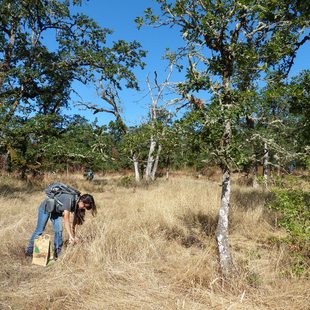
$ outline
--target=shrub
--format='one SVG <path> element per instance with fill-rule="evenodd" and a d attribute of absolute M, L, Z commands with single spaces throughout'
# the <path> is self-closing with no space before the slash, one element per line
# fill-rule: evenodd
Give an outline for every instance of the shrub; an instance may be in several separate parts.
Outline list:
<path fill-rule="evenodd" d="M 134 177 L 130 176 L 124 176 L 120 178 L 118 182 L 118 185 L 122 187 L 128 188 L 135 187 L 137 185 L 135 181 Z"/>
<path fill-rule="evenodd" d="M 285 241 L 289 244 L 293 254 L 298 261 L 298 271 L 294 274 L 302 274 L 307 268 L 309 262 L 310 252 L 310 193 L 301 190 L 283 189 L 278 189 L 273 191 L 273 197 L 268 206 L 272 209 L 278 211 L 279 217 L 277 222 L 279 226 L 285 228 L 289 234 L 289 236 Z M 303 265 L 302 269 L 299 268 Z"/>

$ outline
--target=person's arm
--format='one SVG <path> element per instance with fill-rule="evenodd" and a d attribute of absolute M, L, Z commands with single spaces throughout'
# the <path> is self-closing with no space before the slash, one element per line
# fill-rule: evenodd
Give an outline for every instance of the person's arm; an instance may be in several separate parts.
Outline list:
<path fill-rule="evenodd" d="M 75 234 L 73 229 L 72 228 L 70 221 L 70 212 L 66 210 L 64 210 L 64 226 L 69 236 L 69 243 L 73 243 L 75 238 L 74 239 Z"/>
<path fill-rule="evenodd" d="M 74 219 L 73 218 L 72 229 L 73 234 L 74 238 L 74 241 L 75 243 L 79 242 L 79 238 L 75 236 L 77 236 L 77 229 L 78 225 Z"/>

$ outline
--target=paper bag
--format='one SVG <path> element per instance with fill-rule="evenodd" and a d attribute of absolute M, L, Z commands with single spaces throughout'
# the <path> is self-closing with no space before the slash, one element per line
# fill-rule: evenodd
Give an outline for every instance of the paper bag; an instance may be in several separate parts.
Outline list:
<path fill-rule="evenodd" d="M 52 249 L 50 237 L 49 235 L 44 235 L 37 237 L 34 241 L 33 258 L 31 263 L 42 266 L 46 266 L 48 263 L 52 255 Z"/>

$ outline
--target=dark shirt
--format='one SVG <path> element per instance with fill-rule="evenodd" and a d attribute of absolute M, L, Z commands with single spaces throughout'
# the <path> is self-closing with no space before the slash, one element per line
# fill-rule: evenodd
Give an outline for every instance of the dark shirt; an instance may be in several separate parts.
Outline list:
<path fill-rule="evenodd" d="M 72 212 L 74 211 L 75 204 L 73 195 L 63 193 L 63 194 L 60 195 L 55 197 L 56 201 L 56 212 L 61 213 L 65 210 Z"/>

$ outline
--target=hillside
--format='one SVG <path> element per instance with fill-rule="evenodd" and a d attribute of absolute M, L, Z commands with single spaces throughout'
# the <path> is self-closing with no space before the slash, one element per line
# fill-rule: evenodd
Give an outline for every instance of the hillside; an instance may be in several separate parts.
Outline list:
<path fill-rule="evenodd" d="M 234 186 L 231 206 L 230 227 L 230 239 L 236 274 L 230 282 L 221 282 L 214 235 L 221 188 L 218 182 L 181 176 L 159 181 L 153 185 L 137 187 L 128 186 L 126 177 L 106 177 L 89 183 L 76 176 L 71 176 L 64 181 L 94 195 L 98 206 L 98 215 L 94 219 L 89 214 L 79 233 L 82 243 L 65 247 L 61 257 L 54 263 L 46 267 L 31 265 L 31 259 L 24 256 L 24 249 L 36 223 L 38 205 L 44 197 L 43 188 L 52 178 L 43 180 L 41 184 L 33 186 L 3 177 L 0 182 L 0 234 L 1 238 L 0 251 L 1 260 L 0 273 L 0 309 L 152 309 L 289 309 L 310 309 L 309 278 L 296 276 L 291 271 L 292 259 L 289 246 L 277 241 L 287 233 L 275 225 L 273 214 L 267 211 L 264 205 L 271 193 L 246 187 Z M 46 232 L 53 233 L 49 222 Z"/>

